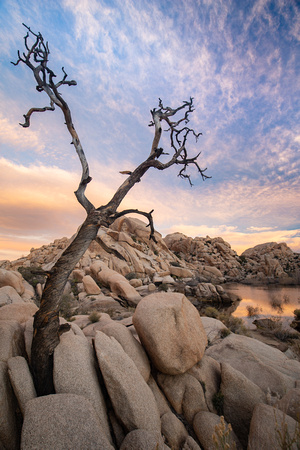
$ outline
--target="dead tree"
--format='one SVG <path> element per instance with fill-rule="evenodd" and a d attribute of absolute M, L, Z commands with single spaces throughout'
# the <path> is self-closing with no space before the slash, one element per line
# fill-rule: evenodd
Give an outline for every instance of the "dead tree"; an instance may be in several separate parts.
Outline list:
<path fill-rule="evenodd" d="M 191 166 L 195 166 L 203 180 L 209 178 L 198 164 L 197 160 L 200 153 L 190 157 L 186 147 L 188 137 L 191 135 L 197 140 L 200 134 L 187 126 L 189 122 L 189 114 L 193 112 L 193 99 L 184 102 L 177 108 L 165 107 L 160 99 L 157 109 L 151 110 L 152 120 L 149 126 L 154 126 L 154 135 L 152 147 L 148 156 L 124 181 L 107 204 L 99 207 L 94 206 L 85 195 L 86 186 L 91 180 L 89 173 L 89 167 L 81 143 L 72 121 L 71 112 L 68 105 L 58 90 L 65 85 L 75 86 L 77 81 L 69 80 L 63 66 L 61 80 L 56 82 L 56 75 L 48 66 L 50 50 L 41 33 L 35 33 L 23 23 L 28 32 L 24 38 L 25 50 L 22 54 L 18 51 L 18 60 L 12 64 L 24 63 L 33 73 L 36 83 L 36 91 L 46 93 L 50 101 L 50 106 L 41 107 L 33 107 L 24 116 L 23 127 L 29 127 L 32 116 L 36 112 L 54 111 L 56 107 L 60 108 L 82 167 L 82 174 L 80 182 L 75 194 L 78 201 L 86 211 L 87 215 L 77 234 L 48 274 L 42 296 L 40 307 L 34 318 L 34 330 L 31 357 L 31 362 L 34 379 L 38 395 L 46 395 L 54 392 L 52 373 L 53 369 L 53 352 L 59 341 L 59 336 L 68 329 L 68 325 L 60 327 L 59 322 L 59 316 L 60 302 L 64 287 L 72 271 L 91 243 L 96 237 L 100 226 L 109 227 L 117 218 L 132 212 L 144 215 L 148 220 L 150 228 L 149 238 L 154 240 L 154 228 L 152 214 L 153 210 L 149 213 L 138 210 L 129 210 L 117 211 L 120 204 L 129 191 L 143 176 L 151 167 L 162 171 L 176 164 L 180 168 L 178 176 L 185 178 L 191 183 L 191 179 L 187 169 Z M 162 124 L 166 124 L 170 139 L 171 154 L 166 153 L 159 147 L 162 131 Z M 166 162 L 161 161 L 161 155 L 166 155 Z"/>

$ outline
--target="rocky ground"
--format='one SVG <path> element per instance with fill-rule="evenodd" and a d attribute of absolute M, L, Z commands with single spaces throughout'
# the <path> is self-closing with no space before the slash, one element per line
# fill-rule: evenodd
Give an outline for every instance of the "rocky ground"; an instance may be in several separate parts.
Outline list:
<path fill-rule="evenodd" d="M 63 334 L 54 354 L 54 376 L 55 394 L 37 398 L 30 371 L 30 354 L 33 320 L 45 280 L 44 272 L 50 269 L 69 242 L 65 237 L 39 249 L 32 249 L 29 256 L 12 262 L 0 261 L 0 449 L 63 449 L 70 448 L 91 449 L 95 448 L 146 449 L 196 449 L 233 448 L 296 448 L 300 438 L 299 418 L 300 414 L 300 340 L 296 337 L 282 341 L 263 323 L 245 336 L 239 323 L 228 316 L 200 317 L 198 308 L 207 300 L 224 306 L 232 301 L 221 286 L 226 281 L 297 284 L 299 280 L 299 255 L 295 254 L 284 244 L 269 243 L 249 249 L 240 258 L 222 238 L 190 238 L 178 233 L 163 238 L 156 232 L 156 242 L 149 241 L 149 230 L 142 221 L 122 217 L 109 229 L 102 229 L 71 275 L 62 300 L 62 313 L 71 325 L 71 330 Z"/>

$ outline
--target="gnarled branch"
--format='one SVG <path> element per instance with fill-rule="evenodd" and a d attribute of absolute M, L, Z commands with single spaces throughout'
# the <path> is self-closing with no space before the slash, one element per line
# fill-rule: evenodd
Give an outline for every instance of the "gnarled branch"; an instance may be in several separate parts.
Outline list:
<path fill-rule="evenodd" d="M 54 83 L 55 74 L 48 66 L 48 60 L 50 52 L 48 42 L 45 43 L 41 33 L 34 33 L 28 25 L 23 24 L 28 31 L 24 39 L 25 51 L 22 56 L 18 50 L 18 58 L 17 62 L 11 62 L 16 66 L 21 62 L 25 64 L 32 70 L 37 84 L 36 88 L 38 92 L 44 92 L 48 95 L 50 102 L 50 106 L 41 108 L 32 108 L 24 115 L 25 123 L 20 125 L 24 127 L 30 127 L 30 118 L 33 112 L 53 111 L 56 105 L 62 110 L 67 128 L 72 138 L 72 142 L 78 155 L 82 168 L 82 176 L 78 188 L 75 193 L 77 200 L 85 209 L 87 213 L 91 212 L 95 207 L 87 198 L 85 194 L 86 186 L 91 180 L 89 173 L 89 167 L 79 138 L 72 121 L 71 112 L 66 102 L 58 91 L 58 88 L 63 85 L 73 86 L 77 84 L 75 80 L 67 80 L 67 72 L 62 67 L 63 77 L 58 83 Z M 29 37 L 36 38 L 31 46 L 29 44 Z"/>
<path fill-rule="evenodd" d="M 155 135 L 153 141 L 150 157 L 152 156 L 152 166 L 160 170 L 164 170 L 175 164 L 179 164 L 184 166 L 179 172 L 178 176 L 187 179 L 192 186 L 191 178 L 187 171 L 188 167 L 195 165 L 203 180 L 211 178 L 204 173 L 207 169 L 201 169 L 197 161 L 200 153 L 193 157 L 189 157 L 186 146 L 189 135 L 191 135 L 195 138 L 196 142 L 202 133 L 196 133 L 193 129 L 188 127 L 189 119 L 189 114 L 194 111 L 193 98 L 191 97 L 189 101 L 184 101 L 178 108 L 165 107 L 161 99 L 159 98 L 158 110 L 154 108 L 151 112 L 153 120 L 150 122 L 149 126 L 155 126 Z M 162 129 L 161 122 L 165 121 L 168 126 L 166 132 L 168 132 L 170 136 L 170 145 L 174 155 L 165 163 L 158 161 L 160 155 L 168 155 L 161 148 L 159 157 L 155 152 L 156 151 L 161 137 Z M 185 113 L 180 117 L 176 120 L 173 120 L 174 116 L 181 111 Z M 179 127 L 183 122 L 185 123 L 185 127 Z"/>
<path fill-rule="evenodd" d="M 137 209 L 128 209 L 120 212 L 117 212 L 110 218 L 114 221 L 118 218 L 125 215 L 133 213 L 139 214 L 144 216 L 148 219 L 148 223 L 147 227 L 150 227 L 150 233 L 149 238 L 151 241 L 151 239 L 156 243 L 157 243 L 156 239 L 154 235 L 155 231 L 154 226 L 152 214 L 154 210 L 151 210 L 149 213 L 141 211 Z"/>
<path fill-rule="evenodd" d="M 37 112 L 54 111 L 55 109 L 53 102 L 51 102 L 49 107 L 37 108 L 32 108 L 24 115 L 22 116 L 26 119 L 25 120 L 24 124 L 19 123 L 22 127 L 26 128 L 30 126 L 30 118 L 32 114 L 32 113 Z"/>

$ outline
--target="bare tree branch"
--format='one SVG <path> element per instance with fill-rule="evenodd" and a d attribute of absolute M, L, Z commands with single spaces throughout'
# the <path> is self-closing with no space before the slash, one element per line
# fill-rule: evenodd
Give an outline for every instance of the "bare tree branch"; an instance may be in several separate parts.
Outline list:
<path fill-rule="evenodd" d="M 157 243 L 156 239 L 154 235 L 155 231 L 154 226 L 152 214 L 154 210 L 151 210 L 149 213 L 141 211 L 137 209 L 129 209 L 118 212 L 111 217 L 113 221 L 122 216 L 133 213 L 139 214 L 144 216 L 148 219 L 149 223 L 148 223 L 147 227 L 150 227 L 151 232 L 150 233 L 149 239 L 151 240 L 151 239 L 156 243 Z"/>
<path fill-rule="evenodd" d="M 26 128 L 30 126 L 30 118 L 33 112 L 38 112 L 53 111 L 56 109 L 51 101 L 51 106 L 47 107 L 39 108 L 32 108 L 24 115 L 22 116 L 26 119 L 25 120 L 24 124 L 19 123 L 22 127 Z"/>
<path fill-rule="evenodd" d="M 89 173 L 89 167 L 79 138 L 72 121 L 71 112 L 68 105 L 59 93 L 57 89 L 63 85 L 73 86 L 77 84 L 75 80 L 67 80 L 67 74 L 62 67 L 63 75 L 62 80 L 57 83 L 54 82 L 55 74 L 48 66 L 48 60 L 50 52 L 47 41 L 46 44 L 41 33 L 34 33 L 27 25 L 23 24 L 28 31 L 24 38 L 24 42 L 27 53 L 24 52 L 22 57 L 18 50 L 18 59 L 16 63 L 12 62 L 15 66 L 21 62 L 27 65 L 33 72 L 37 84 L 36 88 L 38 92 L 44 92 L 48 95 L 50 102 L 50 106 L 42 108 L 31 108 L 25 116 L 25 123 L 20 125 L 24 127 L 30 127 L 30 118 L 33 112 L 42 112 L 50 110 L 53 111 L 56 105 L 62 110 L 67 128 L 72 138 L 72 142 L 78 155 L 82 168 L 82 176 L 77 190 L 75 194 L 79 203 L 84 207 L 87 213 L 91 211 L 96 207 L 88 200 L 85 194 L 86 186 L 91 180 Z M 35 37 L 34 43 L 30 46 L 29 42 L 29 37 Z"/>
<path fill-rule="evenodd" d="M 161 99 L 159 99 L 159 109 L 154 108 L 151 112 L 153 120 L 150 122 L 149 126 L 155 126 L 155 134 L 150 155 L 154 157 L 152 162 L 152 166 L 160 170 L 165 170 L 175 164 L 183 165 L 184 167 L 179 171 L 178 176 L 188 180 L 191 186 L 192 185 L 191 176 L 187 172 L 188 168 L 194 165 L 204 181 L 205 179 L 211 178 L 205 174 L 206 168 L 202 169 L 197 162 L 200 153 L 193 157 L 189 157 L 186 146 L 188 138 L 191 134 L 194 137 L 196 142 L 202 133 L 196 133 L 193 129 L 188 127 L 189 119 L 189 114 L 194 111 L 193 98 L 191 97 L 189 101 L 184 101 L 178 108 L 165 107 Z M 161 122 L 164 121 L 168 126 L 166 132 L 169 132 L 171 150 L 173 150 L 173 156 L 165 163 L 157 161 L 160 156 L 169 154 L 160 149 L 160 155 L 155 155 L 156 150 L 161 137 L 162 129 Z M 181 111 L 185 114 L 176 120 L 171 120 L 175 115 Z M 184 122 L 185 126 L 180 128 L 178 126 Z"/>

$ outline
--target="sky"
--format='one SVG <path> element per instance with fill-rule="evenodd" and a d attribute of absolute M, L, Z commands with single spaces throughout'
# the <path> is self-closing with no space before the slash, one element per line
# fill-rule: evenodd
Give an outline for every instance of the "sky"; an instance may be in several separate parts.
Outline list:
<path fill-rule="evenodd" d="M 81 167 L 59 109 L 32 115 L 30 128 L 23 128 L 19 125 L 29 108 L 49 106 L 47 94 L 37 92 L 32 72 L 23 64 L 14 67 L 18 50 L 24 51 L 25 22 L 35 32 L 41 32 L 50 47 L 49 65 L 60 80 L 63 66 L 69 78 L 77 80 L 77 86 L 61 86 L 60 91 L 72 111 L 73 121 L 88 160 L 93 181 L 89 184 L 86 194 L 97 207 L 106 204 L 125 178 L 120 171 L 133 169 L 149 155 L 153 137 L 150 110 L 158 106 L 158 99 L 162 98 L 164 104 L 174 108 L 193 96 L 195 109 L 190 118 L 190 126 L 202 134 L 197 143 L 191 139 L 186 146 L 191 153 L 200 152 L 199 164 L 211 178 L 204 181 L 192 171 L 193 186 L 178 177 L 175 166 L 163 172 L 151 169 L 124 199 L 120 209 L 138 208 L 144 211 L 152 211 L 156 229 L 163 235 L 178 231 L 192 237 L 221 236 L 239 255 L 246 249 L 265 242 L 286 242 L 293 251 L 300 252 L 300 192 L 299 169 L 300 125 L 300 6 L 297 0 L 51 0 L 0 0 L 0 258 L 13 260 L 28 254 L 31 248 L 37 248 L 64 236 L 71 237 L 85 218 L 85 212 L 74 197 L 81 175 Z M 165 153 L 169 151 L 168 133 L 164 133 L 162 143 Z"/>

